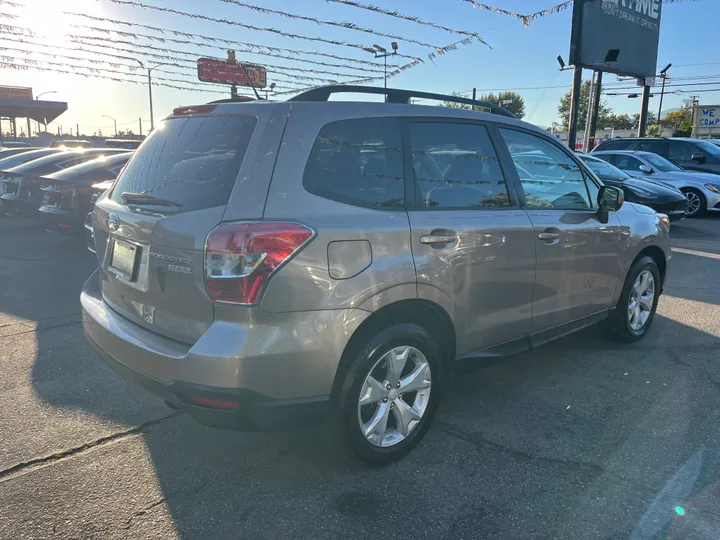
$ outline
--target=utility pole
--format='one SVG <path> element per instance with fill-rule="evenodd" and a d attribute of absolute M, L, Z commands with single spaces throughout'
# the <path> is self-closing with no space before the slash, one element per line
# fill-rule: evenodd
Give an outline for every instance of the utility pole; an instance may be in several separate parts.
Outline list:
<path fill-rule="evenodd" d="M 79 124 L 76 124 L 76 137 L 80 138 L 79 131 Z"/>
<path fill-rule="evenodd" d="M 575 151 L 576 147 L 579 110 L 579 104 L 582 85 L 582 66 L 575 66 L 574 69 L 573 83 L 571 91 L 571 99 L 569 121 L 568 145 L 572 151 Z"/>
<path fill-rule="evenodd" d="M 139 134 L 142 138 L 143 133 L 142 128 L 142 119 L 140 116 L 139 121 Z"/>
<path fill-rule="evenodd" d="M 154 129 L 153 100 L 152 95 L 152 85 L 151 72 L 158 67 L 167 64 L 165 63 L 160 63 L 150 68 L 147 68 L 149 95 L 150 121 L 150 132 Z M 146 69 L 144 64 L 139 60 L 135 61 L 140 65 L 142 69 Z"/>
<path fill-rule="evenodd" d="M 586 152 L 591 151 L 595 146 L 595 136 L 597 129 L 601 96 L 603 73 L 602 71 L 597 71 L 594 93 L 593 92 L 592 111 L 592 115 L 590 116 L 589 127 L 589 134 L 588 144 L 586 148 Z"/>
<path fill-rule="evenodd" d="M 583 143 L 583 152 L 589 152 L 590 134 L 590 126 L 593 113 L 593 109 L 595 84 L 595 77 L 596 73 L 593 71 L 591 80 L 590 91 L 588 98 L 588 103 L 584 134 Z"/>
<path fill-rule="evenodd" d="M 472 93 L 472 99 L 475 100 L 476 100 L 476 96 L 477 92 L 476 88 L 473 88 Z"/>
<path fill-rule="evenodd" d="M 645 137 L 647 133 L 647 122 L 649 105 L 650 93 L 650 87 L 647 83 L 647 79 L 644 82 L 642 94 L 642 100 L 640 116 L 638 130 L 638 137 Z"/>

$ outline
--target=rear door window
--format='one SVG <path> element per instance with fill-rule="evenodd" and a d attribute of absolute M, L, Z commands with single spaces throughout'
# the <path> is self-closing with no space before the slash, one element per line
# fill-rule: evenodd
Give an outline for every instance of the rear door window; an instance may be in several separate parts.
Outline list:
<path fill-rule="evenodd" d="M 641 161 L 629 155 L 619 154 L 613 156 L 613 164 L 619 168 L 623 170 L 630 171 L 640 171 L 640 167 L 644 164 Z"/>
<path fill-rule="evenodd" d="M 350 204 L 375 208 L 395 208 L 404 206 L 404 193 L 402 151 L 399 120 L 395 118 L 366 118 L 332 122 L 322 128 L 313 146 L 304 172 L 303 183 L 306 190 L 318 196 Z"/>
<path fill-rule="evenodd" d="M 155 129 L 130 161 L 116 183 L 110 199 L 123 204 L 122 193 L 141 193 L 176 203 L 181 213 L 226 205 L 234 185 L 253 133 L 256 122 L 255 118 L 244 116 L 179 117 L 166 120 Z"/>
<path fill-rule="evenodd" d="M 412 149 L 413 166 L 420 205 L 427 208 L 479 208 L 506 207 L 511 205 L 505 181 L 497 157 L 486 128 L 481 125 L 458 123 L 432 122 L 413 122 L 408 123 Z"/>
<path fill-rule="evenodd" d="M 655 153 L 663 156 L 667 155 L 667 142 L 663 140 L 658 139 L 654 140 L 643 140 L 637 141 L 637 146 L 636 144 L 635 150 L 645 151 Z"/>

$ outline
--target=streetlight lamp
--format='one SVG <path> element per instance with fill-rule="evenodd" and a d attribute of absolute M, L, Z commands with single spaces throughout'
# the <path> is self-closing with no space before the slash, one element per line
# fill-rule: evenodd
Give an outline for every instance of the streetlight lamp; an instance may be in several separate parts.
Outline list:
<path fill-rule="evenodd" d="M 398 42 L 391 42 L 391 46 L 394 52 L 389 52 L 384 48 L 376 44 L 373 45 L 373 49 L 368 47 L 363 49 L 373 54 L 375 58 L 384 58 L 384 87 L 387 88 L 387 57 L 389 56 L 396 55 L 398 51 Z"/>
<path fill-rule="evenodd" d="M 266 96 L 266 98 L 264 99 L 268 100 L 268 93 L 270 92 L 274 92 L 275 86 L 276 88 L 276 82 L 275 84 L 274 82 L 269 85 L 269 90 L 267 89 L 265 90 Z"/>
<path fill-rule="evenodd" d="M 660 101 L 658 113 L 658 124 L 660 124 L 663 100 L 668 70 L 673 66 L 670 62 L 667 66 L 660 71 L 660 74 L 662 78 L 662 88 L 660 97 Z"/>
<path fill-rule="evenodd" d="M 117 137 L 117 123 L 116 119 L 110 116 L 106 115 L 102 115 L 102 117 L 108 118 L 114 121 L 114 129 L 115 135 L 113 136 Z"/>
<path fill-rule="evenodd" d="M 152 94 L 152 87 L 151 72 L 158 67 L 163 65 L 167 65 L 167 63 L 160 63 L 150 68 L 147 68 L 148 79 L 149 95 L 150 117 L 150 132 L 154 129 L 153 107 Z M 142 69 L 146 69 L 144 64 L 140 60 L 136 60 Z"/>

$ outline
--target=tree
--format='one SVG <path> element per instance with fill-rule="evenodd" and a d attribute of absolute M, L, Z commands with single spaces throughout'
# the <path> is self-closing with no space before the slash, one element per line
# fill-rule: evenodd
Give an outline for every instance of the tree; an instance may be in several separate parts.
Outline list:
<path fill-rule="evenodd" d="M 676 130 L 680 129 L 680 127 L 684 122 L 691 123 L 692 112 L 689 107 L 682 107 L 680 110 L 668 113 L 664 117 L 661 122 L 663 126 L 672 128 L 672 129 Z"/>
<path fill-rule="evenodd" d="M 591 90 L 591 81 L 584 81 L 581 87 L 579 107 L 578 129 L 585 129 L 588 111 L 588 107 Z M 611 127 L 608 122 L 610 116 L 614 113 L 605 100 L 600 101 L 597 126 L 599 130 L 605 127 Z M 571 92 L 568 92 L 561 100 L 558 109 L 563 125 L 567 128 L 569 125 L 571 97 Z"/>
<path fill-rule="evenodd" d="M 440 104 L 438 105 L 440 106 L 457 109 L 470 109 L 471 107 L 472 106 L 466 104 L 449 101 L 447 101 Z M 455 92 L 452 93 L 453 96 L 461 97 L 465 97 Z"/>
<path fill-rule="evenodd" d="M 610 114 L 607 118 L 607 125 L 602 127 L 613 128 L 617 130 L 625 130 L 633 128 L 634 120 L 627 114 L 622 114 L 618 115 L 614 114 Z"/>
<path fill-rule="evenodd" d="M 478 97 L 478 101 L 484 101 L 498 105 L 513 113 L 520 118 L 525 117 L 525 105 L 524 100 L 521 95 L 513 91 L 502 91 L 496 95 L 493 93 L 485 94 Z"/>
<path fill-rule="evenodd" d="M 648 111 L 647 124 L 648 126 L 657 123 L 657 117 L 655 113 L 651 111 Z M 632 115 L 633 120 L 633 124 L 632 129 L 639 129 L 640 115 L 638 112 Z"/>
<path fill-rule="evenodd" d="M 647 136 L 650 137 L 661 137 L 662 135 L 662 128 L 661 126 L 657 124 L 653 124 L 648 127 L 647 132 Z"/>

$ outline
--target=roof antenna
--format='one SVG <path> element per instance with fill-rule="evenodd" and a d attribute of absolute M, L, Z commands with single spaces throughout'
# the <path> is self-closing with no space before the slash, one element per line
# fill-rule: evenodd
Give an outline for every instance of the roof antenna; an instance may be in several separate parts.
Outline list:
<path fill-rule="evenodd" d="M 259 94 L 243 63 L 241 62 L 238 63 L 236 60 L 235 51 L 233 50 L 227 50 L 228 57 L 227 62 L 231 64 L 235 64 L 239 65 L 242 69 L 249 83 L 255 94 L 258 101 L 263 100 Z M 236 98 L 236 95 L 232 96 Z"/>

